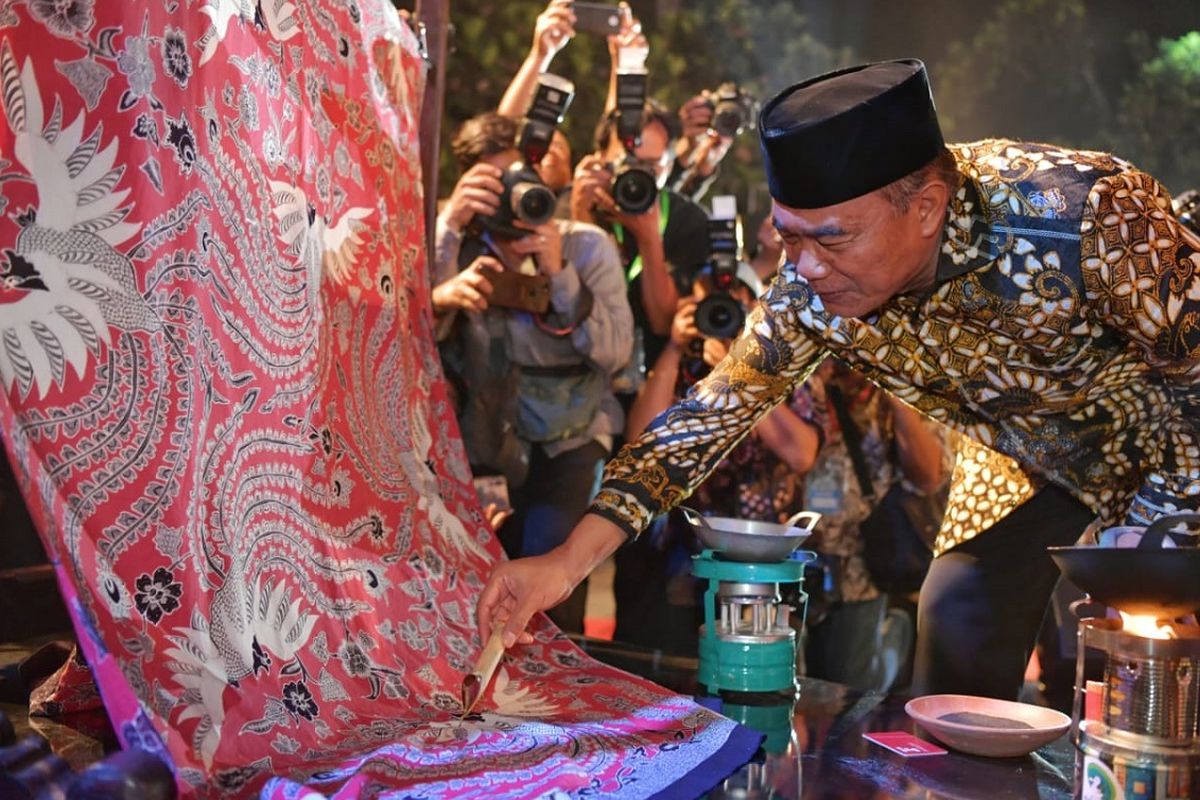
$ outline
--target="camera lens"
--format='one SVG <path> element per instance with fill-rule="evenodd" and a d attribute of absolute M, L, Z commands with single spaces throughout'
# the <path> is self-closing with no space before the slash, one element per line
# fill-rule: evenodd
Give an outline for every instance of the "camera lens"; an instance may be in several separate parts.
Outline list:
<path fill-rule="evenodd" d="M 736 136 L 743 127 L 743 119 L 740 108 L 734 103 L 722 103 L 714 113 L 713 128 L 721 135 L 727 137 Z"/>
<path fill-rule="evenodd" d="M 745 314 L 740 304 L 729 294 L 715 294 L 707 297 L 697 306 L 695 314 L 695 324 L 700 333 L 708 337 L 722 339 L 732 339 L 739 333 L 745 321 Z"/>
<path fill-rule="evenodd" d="M 554 213 L 556 202 L 555 196 L 549 188 L 541 184 L 530 182 L 523 182 L 515 185 L 512 190 L 511 199 L 513 212 L 516 218 L 530 225 L 540 225 L 550 220 Z"/>
<path fill-rule="evenodd" d="M 641 214 L 648 210 L 654 203 L 658 190 L 657 183 L 653 174 L 643 168 L 630 166 L 619 171 L 612 184 L 612 196 L 619 209 L 627 214 Z"/>

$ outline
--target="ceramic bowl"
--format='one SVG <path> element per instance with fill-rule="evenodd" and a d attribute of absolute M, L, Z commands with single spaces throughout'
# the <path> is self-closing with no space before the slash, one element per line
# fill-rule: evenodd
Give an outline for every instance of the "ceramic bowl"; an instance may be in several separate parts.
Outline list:
<path fill-rule="evenodd" d="M 1028 704 L 990 698 L 961 695 L 930 695 L 913 699 L 906 704 L 905 710 L 918 725 L 948 747 L 962 752 L 989 757 L 1013 757 L 1024 756 L 1056 739 L 1070 728 L 1071 718 L 1056 710 Z"/>

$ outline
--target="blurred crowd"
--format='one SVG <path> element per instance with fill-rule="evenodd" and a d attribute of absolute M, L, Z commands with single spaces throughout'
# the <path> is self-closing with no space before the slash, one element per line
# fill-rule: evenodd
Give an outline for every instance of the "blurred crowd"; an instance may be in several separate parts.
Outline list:
<path fill-rule="evenodd" d="M 647 95 L 646 59 L 651 45 L 630 7 L 551 1 L 534 22 L 531 48 L 496 109 L 483 109 L 456 128 L 452 148 L 460 177 L 438 208 L 431 292 L 442 358 L 481 502 L 510 557 L 542 554 L 563 542 L 597 491 L 602 466 L 623 441 L 634 439 L 720 362 L 780 264 L 783 247 L 769 214 L 744 237 L 734 198 L 709 194 L 731 144 L 755 124 L 756 100 L 734 82 L 702 88 L 676 110 Z M 944 510 L 954 448 L 948 432 L 832 360 L 761 421 L 687 502 L 691 508 L 712 515 L 781 523 L 803 508 L 823 514 L 807 546 L 821 554 L 806 577 L 807 602 L 796 597 L 797 614 L 808 614 L 802 672 L 866 689 L 890 689 L 903 682 L 914 636 L 913 605 Z M 682 654 L 695 654 L 703 591 L 690 572 L 690 557 L 701 549 L 689 526 L 672 512 L 615 557 L 616 639 Z M 554 57 L 577 35 L 605 35 L 612 65 L 605 108 L 571 108 L 574 86 L 551 70 Z M 597 118 L 592 151 L 575 155 L 558 126 L 567 112 Z M 550 615 L 566 631 L 582 632 L 586 582 Z"/>

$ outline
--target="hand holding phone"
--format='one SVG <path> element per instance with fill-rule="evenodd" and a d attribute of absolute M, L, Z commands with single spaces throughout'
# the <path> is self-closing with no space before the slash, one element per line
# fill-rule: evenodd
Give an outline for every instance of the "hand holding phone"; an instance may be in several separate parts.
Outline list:
<path fill-rule="evenodd" d="M 575 30 L 572 23 L 571 0 L 551 0 L 548 6 L 537 18 L 534 31 L 533 52 L 542 58 L 552 58 L 574 36 Z"/>
<path fill-rule="evenodd" d="M 621 26 L 621 10 L 617 5 L 587 2 L 574 2 L 572 7 L 575 15 L 575 30 L 599 35 L 612 36 L 620 32 Z"/>

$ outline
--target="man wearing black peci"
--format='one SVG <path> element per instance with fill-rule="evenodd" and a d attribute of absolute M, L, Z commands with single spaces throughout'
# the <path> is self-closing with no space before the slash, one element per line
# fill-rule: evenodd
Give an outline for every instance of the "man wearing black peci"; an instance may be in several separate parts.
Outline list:
<path fill-rule="evenodd" d="M 504 619 L 506 639 L 515 642 L 532 612 L 551 604 L 612 550 L 682 499 L 748 430 L 831 352 L 913 407 L 1005 457 L 977 462 L 968 484 L 958 468 L 934 562 L 921 594 L 914 690 L 1014 697 L 1057 573 L 1044 547 L 1072 543 L 1092 524 L 1142 523 L 1174 508 L 1196 508 L 1200 494 L 1200 438 L 1196 381 L 1200 373 L 1200 239 L 1172 216 L 1169 194 L 1151 177 L 1110 154 L 1003 140 L 944 146 L 923 64 L 912 59 L 850 68 L 795 85 L 767 103 L 758 122 L 775 214 L 788 262 L 751 316 L 744 333 L 711 375 L 608 464 L 601 492 L 564 545 L 543 557 L 499 565 L 481 596 L 478 619 L 483 630 Z"/>

